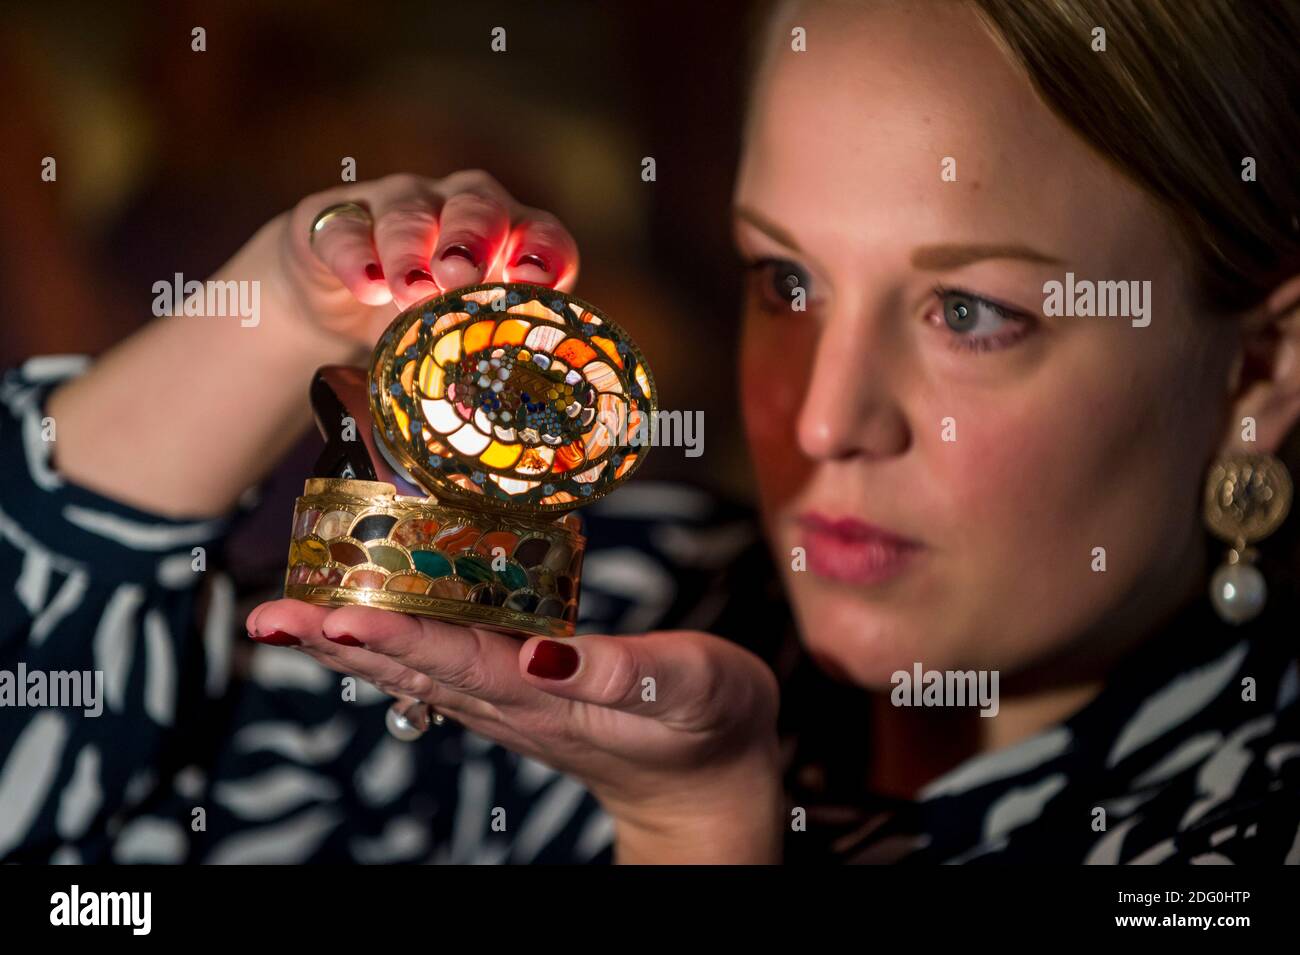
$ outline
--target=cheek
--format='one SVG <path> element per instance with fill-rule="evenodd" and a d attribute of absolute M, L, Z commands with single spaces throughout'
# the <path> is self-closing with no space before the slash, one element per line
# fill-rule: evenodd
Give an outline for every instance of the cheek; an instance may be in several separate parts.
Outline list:
<path fill-rule="evenodd" d="M 1039 624 L 1077 627 L 1084 615 L 1101 612 L 1137 583 L 1144 569 L 1159 566 L 1161 542 L 1178 537 L 1176 524 L 1187 519 L 1179 486 L 1187 472 L 1187 447 L 1199 442 L 1162 422 L 1159 408 L 1175 399 L 1159 369 L 1126 369 L 1112 358 L 1106 375 L 1058 367 L 1036 387 L 1017 388 L 958 419 L 957 442 L 932 447 L 946 522 L 955 554 L 970 562 L 955 572 L 983 594 L 977 614 L 1011 605 Z M 1106 574 L 1093 570 L 1094 548 L 1105 548 Z"/>
<path fill-rule="evenodd" d="M 1014 401 L 980 408 L 978 412 L 956 415 L 956 441 L 935 445 L 937 488 L 942 489 L 943 507 L 959 542 L 967 538 L 984 546 L 1005 542 L 1013 549 L 1029 546 L 1037 539 L 1057 539 L 1063 518 L 1092 495 L 1087 494 L 1088 476 L 1098 472 L 1111 454 L 1098 439 L 1097 431 L 1058 411 L 1046 413 L 1016 394 Z"/>

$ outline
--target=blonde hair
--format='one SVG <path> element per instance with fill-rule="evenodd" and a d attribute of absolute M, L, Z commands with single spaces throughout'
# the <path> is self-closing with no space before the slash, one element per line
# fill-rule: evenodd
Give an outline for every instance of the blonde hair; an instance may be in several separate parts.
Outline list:
<path fill-rule="evenodd" d="M 1258 305 L 1282 281 L 1300 271 L 1300 180 L 1295 162 L 1300 131 L 1300 7 L 1293 3 L 1224 0 L 971 0 L 1018 60 L 1049 107 L 1124 174 L 1155 196 L 1180 226 L 1192 253 L 1201 288 L 1210 304 L 1230 312 Z M 1105 51 L 1093 51 L 1095 28 L 1105 30 Z M 1254 181 L 1242 178 L 1253 159 Z"/>

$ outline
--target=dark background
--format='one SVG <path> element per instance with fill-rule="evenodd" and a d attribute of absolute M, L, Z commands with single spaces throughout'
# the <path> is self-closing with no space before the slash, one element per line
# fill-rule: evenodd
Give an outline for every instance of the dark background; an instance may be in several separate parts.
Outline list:
<path fill-rule="evenodd" d="M 554 211 L 577 237 L 583 259 L 576 293 L 605 310 L 640 342 L 659 381 L 662 408 L 705 412 L 705 454 L 692 460 L 675 447 L 651 453 L 640 478 L 674 476 L 744 498 L 749 485 L 735 402 L 734 362 L 741 273 L 730 243 L 729 207 L 738 147 L 746 38 L 758 10 L 746 3 L 594 3 L 524 1 L 508 3 L 200 3 L 191 1 L 145 5 L 45 3 L 0 13 L 0 89 L 0 365 L 8 367 L 31 355 L 70 352 L 97 354 L 151 319 L 152 284 L 180 272 L 193 279 L 212 273 L 263 223 L 304 196 L 339 183 L 342 157 L 355 157 L 359 181 L 403 171 L 438 177 L 463 168 L 486 168 L 521 202 Z M 291 505 L 319 445 L 313 433 L 267 485 L 264 558 L 278 565 Z M 41 160 L 56 157 L 58 182 L 41 181 Z M 507 52 L 491 52 L 491 30 L 507 29 Z M 655 157 L 658 181 L 641 181 L 641 159 Z M 191 29 L 207 30 L 207 52 L 191 51 Z"/>

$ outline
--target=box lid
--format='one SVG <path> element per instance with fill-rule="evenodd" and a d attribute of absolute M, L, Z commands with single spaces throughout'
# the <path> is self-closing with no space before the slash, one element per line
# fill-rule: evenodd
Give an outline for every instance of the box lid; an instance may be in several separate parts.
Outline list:
<path fill-rule="evenodd" d="M 592 305 L 554 289 L 522 283 L 490 283 L 463 288 L 417 303 L 397 316 L 376 344 L 369 373 L 370 405 L 377 432 L 387 451 L 428 494 L 462 504 L 515 512 L 564 512 L 605 495 L 634 472 L 648 453 L 657 401 L 654 379 L 638 347 L 620 327 Z"/>

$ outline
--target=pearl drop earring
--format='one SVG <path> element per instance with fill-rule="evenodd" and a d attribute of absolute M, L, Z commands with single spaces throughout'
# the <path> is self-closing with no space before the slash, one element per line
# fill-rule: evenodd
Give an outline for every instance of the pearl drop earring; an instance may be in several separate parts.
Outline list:
<path fill-rule="evenodd" d="M 1211 576 L 1210 596 L 1216 611 L 1223 620 L 1235 626 L 1257 617 L 1267 601 L 1267 587 L 1263 575 L 1254 564 L 1258 554 L 1251 544 L 1270 535 L 1283 523 L 1289 510 L 1293 492 L 1291 477 L 1284 466 L 1274 455 L 1263 453 L 1240 453 L 1220 457 L 1209 470 L 1206 487 L 1204 520 L 1210 532 L 1230 545 L 1225 560 Z"/>

